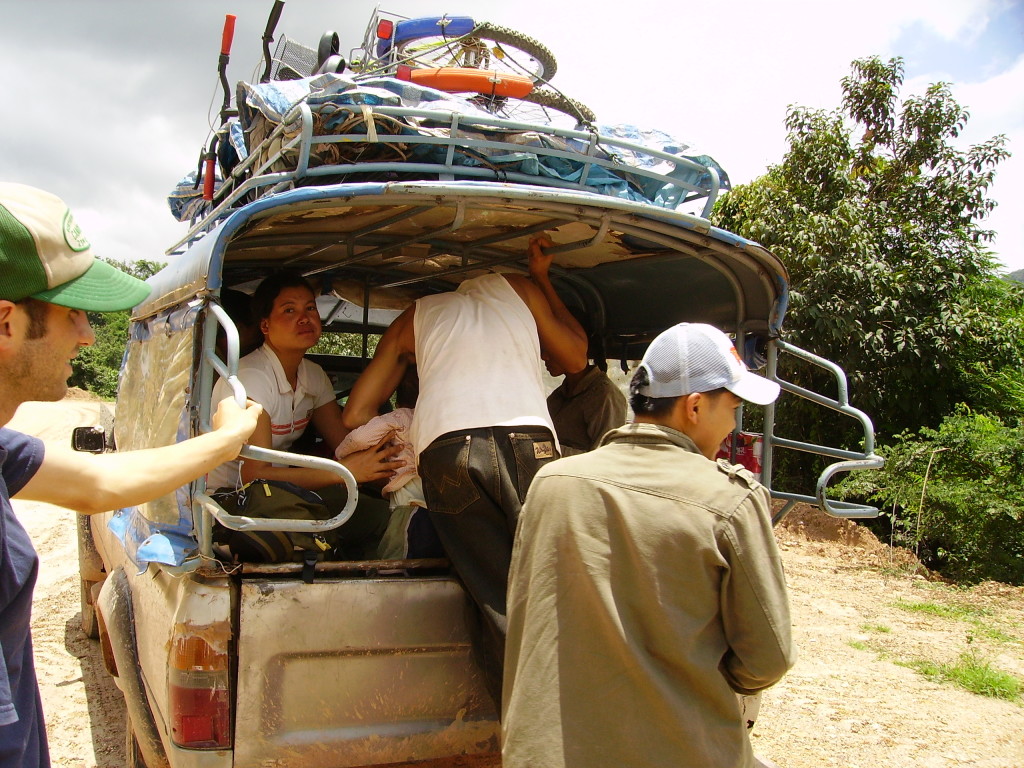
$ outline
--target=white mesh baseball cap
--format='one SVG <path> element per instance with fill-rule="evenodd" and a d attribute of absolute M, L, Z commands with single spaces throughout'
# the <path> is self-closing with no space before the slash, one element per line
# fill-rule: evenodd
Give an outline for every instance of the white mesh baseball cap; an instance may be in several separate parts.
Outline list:
<path fill-rule="evenodd" d="M 651 342 L 640 365 L 646 369 L 650 383 L 638 390 L 640 394 L 654 398 L 675 397 L 725 388 L 744 400 L 760 405 L 767 405 L 775 401 L 781 391 L 778 384 L 749 371 L 743 363 L 732 342 L 724 333 L 711 325 L 703 324 L 680 323 L 663 332 Z"/>

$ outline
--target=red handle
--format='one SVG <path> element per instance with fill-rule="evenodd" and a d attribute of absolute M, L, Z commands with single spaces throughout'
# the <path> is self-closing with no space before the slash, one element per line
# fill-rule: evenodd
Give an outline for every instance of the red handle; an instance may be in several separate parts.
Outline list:
<path fill-rule="evenodd" d="M 203 199 L 207 201 L 212 201 L 213 199 L 215 176 L 215 158 L 211 157 L 205 158 Z"/>
<path fill-rule="evenodd" d="M 231 48 L 236 18 L 236 15 L 226 14 L 222 38 L 221 54 L 228 55 Z"/>

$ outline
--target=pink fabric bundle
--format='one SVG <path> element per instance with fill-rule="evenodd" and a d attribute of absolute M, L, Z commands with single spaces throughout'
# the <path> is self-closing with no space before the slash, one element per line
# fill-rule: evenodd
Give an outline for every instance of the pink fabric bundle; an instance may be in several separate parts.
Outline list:
<path fill-rule="evenodd" d="M 409 408 L 399 408 L 389 413 L 376 417 L 349 433 L 336 449 L 335 456 L 337 460 L 352 453 L 375 446 L 389 431 L 396 430 L 392 441 L 401 445 L 402 449 L 395 458 L 406 462 L 382 490 L 385 493 L 390 493 L 400 488 L 417 476 L 415 455 L 409 437 L 409 430 L 412 422 L 413 410 Z"/>

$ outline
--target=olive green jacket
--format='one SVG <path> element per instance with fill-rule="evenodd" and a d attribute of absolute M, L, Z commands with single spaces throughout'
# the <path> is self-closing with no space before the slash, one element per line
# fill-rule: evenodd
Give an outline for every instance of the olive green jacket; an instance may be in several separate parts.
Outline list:
<path fill-rule="evenodd" d="M 510 576 L 502 726 L 504 768 L 621 768 L 628 766 L 687 768 L 745 768 L 754 764 L 736 693 L 752 694 L 778 682 L 795 660 L 784 575 L 771 524 L 769 494 L 746 469 L 706 459 L 687 436 L 672 429 L 648 424 L 629 424 L 607 434 L 597 450 L 549 463 L 535 477 L 519 520 Z"/>

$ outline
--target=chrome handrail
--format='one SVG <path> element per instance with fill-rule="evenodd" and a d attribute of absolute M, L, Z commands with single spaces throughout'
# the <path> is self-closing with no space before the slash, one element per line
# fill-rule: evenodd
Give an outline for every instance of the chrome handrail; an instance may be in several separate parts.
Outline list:
<path fill-rule="evenodd" d="M 884 464 L 884 458 L 876 454 L 873 423 L 868 415 L 849 404 L 847 377 L 841 366 L 777 338 L 768 345 L 767 377 L 780 384 L 782 390 L 841 413 L 857 421 L 862 427 L 864 448 L 860 451 L 845 450 L 818 444 L 785 439 L 775 435 L 775 403 L 765 409 L 764 431 L 767 438 L 763 449 L 762 472 L 772 496 L 788 502 L 773 517 L 773 523 L 779 522 L 798 501 L 819 505 L 824 512 L 839 518 L 872 518 L 878 516 L 878 507 L 828 498 L 828 482 L 839 473 L 881 468 Z M 842 460 L 825 467 L 818 477 L 814 496 L 784 492 L 771 489 L 773 451 L 776 447 L 806 452 Z M 778 355 L 780 351 L 802 359 L 831 373 L 835 379 L 837 387 L 837 398 L 833 399 L 782 379 L 778 373 Z"/>

